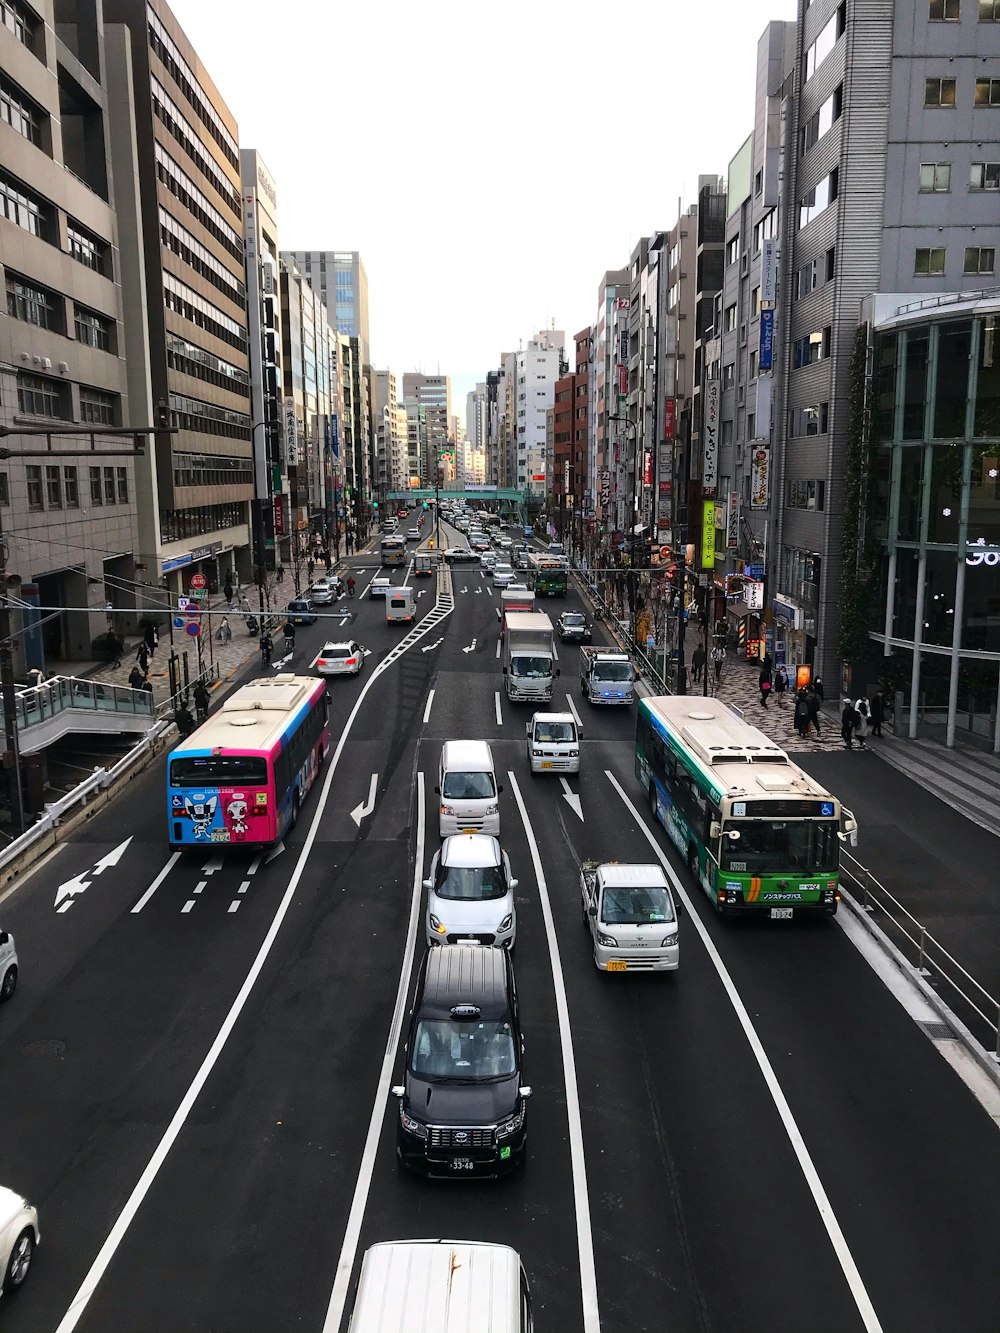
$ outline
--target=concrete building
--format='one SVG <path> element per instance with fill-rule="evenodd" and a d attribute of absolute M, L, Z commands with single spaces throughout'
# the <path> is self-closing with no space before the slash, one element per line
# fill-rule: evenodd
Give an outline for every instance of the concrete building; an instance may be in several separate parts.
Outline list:
<path fill-rule="evenodd" d="M 374 392 L 373 403 L 376 461 L 376 483 L 382 495 L 388 490 L 408 489 L 406 414 L 399 402 L 396 375 L 388 370 L 377 370 L 373 376 Z"/>
<path fill-rule="evenodd" d="M 557 381 L 555 388 L 553 428 L 553 469 L 551 494 L 559 516 L 557 521 L 561 540 L 576 547 L 582 542 L 582 505 L 589 488 L 589 389 L 590 329 L 586 328 L 575 335 L 575 370 Z"/>
<path fill-rule="evenodd" d="M 371 365 L 367 272 L 358 252 L 303 250 L 290 252 L 289 258 L 307 278 L 314 290 L 326 304 L 330 326 L 337 332 L 357 339 L 361 365 Z"/>
<path fill-rule="evenodd" d="M 344 500 L 352 547 L 364 541 L 372 524 L 374 495 L 372 480 L 373 448 L 371 440 L 371 415 L 369 397 L 369 381 L 361 364 L 358 338 L 338 333 L 333 336 L 339 415 L 339 428 L 344 470 Z"/>
<path fill-rule="evenodd" d="M 127 452 L 130 442 L 101 436 L 101 426 L 151 425 L 149 399 L 130 404 L 124 352 L 122 279 L 111 154 L 105 35 L 99 10 L 48 0 L 29 5 L 4 0 L 0 29 L 0 257 L 7 300 L 0 310 L 0 423 L 16 432 L 4 442 L 13 451 L 47 448 L 46 440 L 16 433 L 72 425 L 93 429 L 97 447 Z M 24 618 L 14 613 L 13 658 L 17 676 L 33 665 L 56 671 L 61 660 L 92 657 L 92 640 L 110 626 L 105 605 L 123 609 L 115 628 L 135 623 L 128 610 L 147 601 L 146 579 L 158 588 L 155 545 L 142 536 L 136 520 L 136 468 L 144 465 L 130 457 L 85 458 L 90 438 L 54 435 L 51 456 L 7 459 L 0 464 L 0 515 L 5 532 L 7 585 L 17 601 L 47 609 Z"/>
<path fill-rule="evenodd" d="M 589 474 L 592 479 L 594 520 L 588 534 L 593 541 L 591 553 L 594 558 L 601 538 L 612 531 L 612 464 L 608 416 L 617 412 L 619 388 L 626 388 L 627 366 L 619 373 L 618 353 L 620 349 L 619 323 L 626 327 L 629 275 L 627 270 L 610 270 L 605 273 L 599 285 L 597 311 L 592 329 L 589 394 L 590 427 L 589 434 Z"/>
<path fill-rule="evenodd" d="M 546 410 L 554 404 L 555 383 L 568 366 L 565 360 L 565 334 L 558 329 L 541 330 L 522 350 L 514 354 L 515 403 L 514 436 L 516 473 L 512 484 L 537 496 L 545 497 L 550 485 L 548 452 L 546 442 Z"/>
<path fill-rule="evenodd" d="M 186 591 L 196 570 L 221 587 L 226 575 L 251 580 L 250 505 L 254 495 L 243 223 L 237 124 L 164 0 L 104 0 L 109 81 L 119 113 L 111 120 L 115 175 L 123 185 L 118 198 L 121 257 L 126 306 L 126 353 L 132 402 L 150 401 L 177 434 L 159 437 L 139 480 L 140 527 L 156 541 L 158 567 L 172 592 Z M 139 172 L 134 172 L 127 150 L 128 106 L 132 102 Z"/>
<path fill-rule="evenodd" d="M 452 418 L 450 378 L 443 375 L 428 375 L 416 371 L 403 373 L 403 400 L 409 420 L 414 423 L 416 437 L 415 444 L 420 451 L 415 461 L 411 450 L 411 462 L 417 462 L 422 485 L 433 485 L 441 457 L 449 452 L 449 431 Z"/>
<path fill-rule="evenodd" d="M 486 382 L 477 384 L 474 390 L 469 391 L 466 398 L 466 416 L 465 429 L 469 444 L 475 450 L 485 450 L 488 436 L 488 418 L 487 387 Z"/>

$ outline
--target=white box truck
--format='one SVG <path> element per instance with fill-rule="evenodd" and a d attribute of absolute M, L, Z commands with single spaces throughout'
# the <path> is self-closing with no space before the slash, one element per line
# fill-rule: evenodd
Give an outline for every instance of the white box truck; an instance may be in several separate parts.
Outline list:
<path fill-rule="evenodd" d="M 581 649 L 580 670 L 580 683 L 581 693 L 591 704 L 628 706 L 632 703 L 634 694 L 634 674 L 628 655 L 621 650 L 584 645 Z"/>
<path fill-rule="evenodd" d="M 540 612 L 511 613 L 506 616 L 506 631 L 503 642 L 503 672 L 507 696 L 510 700 L 534 703 L 547 702 L 552 698 L 554 678 L 559 675 L 553 648 L 553 629 L 548 616 Z"/>

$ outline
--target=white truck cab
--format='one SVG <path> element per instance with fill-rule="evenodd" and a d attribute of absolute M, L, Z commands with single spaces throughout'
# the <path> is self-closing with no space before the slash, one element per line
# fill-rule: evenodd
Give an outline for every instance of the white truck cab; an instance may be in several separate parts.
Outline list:
<path fill-rule="evenodd" d="M 560 773 L 580 773 L 580 747 L 582 730 L 572 713 L 546 712 L 535 712 L 526 726 L 528 760 L 532 774 L 547 772 Z"/>
<path fill-rule="evenodd" d="M 672 971 L 679 967 L 678 918 L 679 906 L 674 899 L 667 876 L 659 864 L 633 864 L 587 861 L 581 867 L 581 886 L 583 922 L 592 935 L 594 963 L 601 971 Z"/>
<path fill-rule="evenodd" d="M 16 988 L 18 975 L 18 961 L 13 936 L 9 931 L 0 930 L 0 1002 L 10 999 L 13 995 Z"/>

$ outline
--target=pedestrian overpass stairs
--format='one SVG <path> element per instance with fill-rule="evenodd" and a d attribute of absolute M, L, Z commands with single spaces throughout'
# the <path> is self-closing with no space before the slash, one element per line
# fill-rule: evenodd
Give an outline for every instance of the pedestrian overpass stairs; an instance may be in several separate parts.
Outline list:
<path fill-rule="evenodd" d="M 36 686 L 19 689 L 15 697 L 18 750 L 22 756 L 37 753 L 69 733 L 119 734 L 127 733 L 139 736 L 149 731 L 157 722 L 154 700 L 149 692 L 83 678 L 56 676 Z"/>

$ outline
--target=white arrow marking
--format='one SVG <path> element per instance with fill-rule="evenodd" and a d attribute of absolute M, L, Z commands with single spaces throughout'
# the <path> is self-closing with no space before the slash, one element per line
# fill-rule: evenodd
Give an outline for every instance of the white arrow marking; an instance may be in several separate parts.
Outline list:
<path fill-rule="evenodd" d="M 422 653 L 425 653 L 434 649 L 439 646 L 443 642 L 443 638 L 439 638 L 436 642 L 426 646 L 421 649 Z"/>
<path fill-rule="evenodd" d="M 373 650 L 367 648 L 363 648 L 362 651 L 364 657 L 371 655 Z"/>
<path fill-rule="evenodd" d="M 471 645 L 463 648 L 462 653 L 467 654 L 474 651 L 477 644 L 477 640 L 474 636 Z"/>
<path fill-rule="evenodd" d="M 74 878 L 59 885 L 57 889 L 54 905 L 58 908 L 65 898 L 73 899 L 77 895 L 84 892 L 90 885 L 91 881 L 84 880 L 82 872 Z M 67 902 L 62 910 L 70 906 L 72 902 Z"/>
<path fill-rule="evenodd" d="M 461 590 L 463 594 L 468 592 L 467 586 L 463 586 Z"/>
<path fill-rule="evenodd" d="M 563 789 L 563 796 L 580 819 L 583 821 L 582 806 L 580 797 L 572 792 L 567 781 L 564 777 L 560 777 L 560 782 Z"/>
<path fill-rule="evenodd" d="M 95 876 L 101 874 L 105 868 L 112 867 L 118 864 L 132 840 L 131 836 L 116 848 L 108 853 L 96 863 L 92 872 Z"/>
<path fill-rule="evenodd" d="M 282 839 L 274 848 L 273 848 L 267 856 L 264 863 L 266 865 L 270 863 L 285 851 L 285 845 Z"/>
<path fill-rule="evenodd" d="M 203 874 L 210 875 L 223 868 L 224 863 L 222 856 L 217 856 L 209 861 L 202 869 Z"/>
<path fill-rule="evenodd" d="M 378 777 L 378 773 L 373 773 L 370 784 L 368 799 L 354 808 L 351 812 L 351 817 L 360 829 L 361 820 L 371 814 L 374 808 L 376 797 Z"/>
<path fill-rule="evenodd" d="M 291 653 L 282 658 L 272 662 L 272 666 L 275 671 L 278 670 L 292 659 L 293 654 Z"/>

